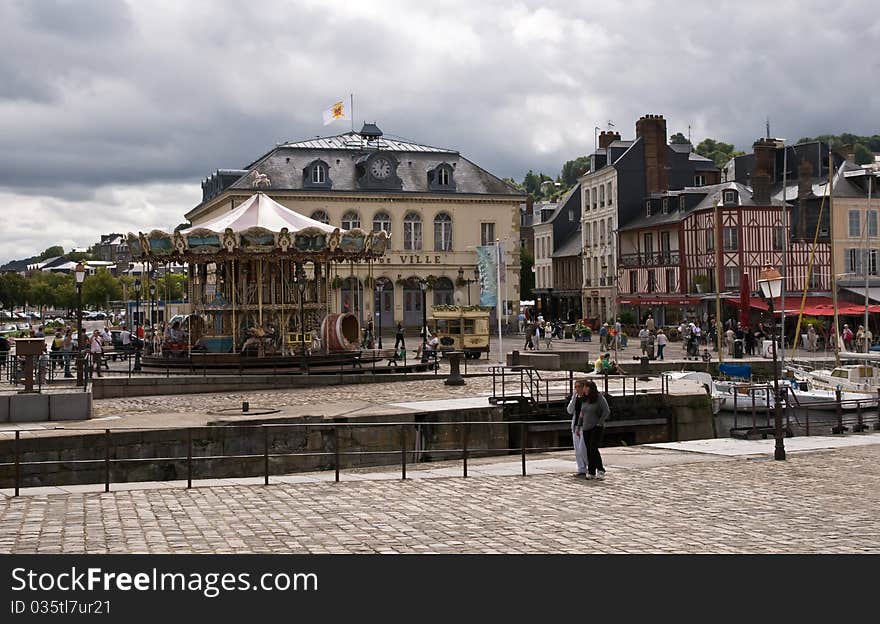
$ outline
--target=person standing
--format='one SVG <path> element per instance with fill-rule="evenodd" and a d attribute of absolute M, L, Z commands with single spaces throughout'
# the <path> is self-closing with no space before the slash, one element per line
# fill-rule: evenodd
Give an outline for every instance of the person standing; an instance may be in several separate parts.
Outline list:
<path fill-rule="evenodd" d="M 532 323 L 527 323 L 525 327 L 525 341 L 523 349 L 528 350 L 533 349 L 533 343 L 534 327 Z"/>
<path fill-rule="evenodd" d="M 608 322 L 603 323 L 599 330 L 599 334 L 600 342 L 599 349 L 604 351 L 607 347 L 608 329 Z"/>
<path fill-rule="evenodd" d="M 586 395 L 581 405 L 580 419 L 575 432 L 583 434 L 586 449 L 587 461 L 587 479 L 596 479 L 603 480 L 606 474 L 599 449 L 604 432 L 605 425 L 610 413 L 610 409 L 605 398 L 599 394 L 595 382 L 589 380 L 586 385 Z"/>
<path fill-rule="evenodd" d="M 648 347 L 649 331 L 646 326 L 639 331 L 638 336 L 640 344 L 640 348 L 642 356 L 648 355 Z"/>
<path fill-rule="evenodd" d="M 103 348 L 102 345 L 102 340 L 99 329 L 95 329 L 92 336 L 90 344 L 90 353 L 93 360 L 94 368 L 94 372 L 98 377 L 102 377 L 101 369 Z"/>
<path fill-rule="evenodd" d="M 72 334 L 72 329 L 68 328 L 65 332 L 64 336 L 62 340 L 61 349 L 64 366 L 64 378 L 73 378 L 70 369 L 70 363 L 73 350 L 73 346 L 74 342 Z"/>
<path fill-rule="evenodd" d="M 647 328 L 649 332 L 654 332 L 656 328 L 656 325 L 652 315 L 649 314 L 646 321 L 646 328 Z"/>
<path fill-rule="evenodd" d="M 817 335 L 814 325 L 810 324 L 807 330 L 807 350 L 811 352 L 816 351 L 817 345 Z"/>
<path fill-rule="evenodd" d="M 584 441 L 584 437 L 578 427 L 581 409 L 586 393 L 586 385 L 583 379 L 575 380 L 574 387 L 574 392 L 570 400 L 566 409 L 567 413 L 572 416 L 571 427 L 573 443 L 577 468 L 576 476 L 585 476 L 587 472 L 586 447 Z"/>
<path fill-rule="evenodd" d="M 657 350 L 657 358 L 660 360 L 664 360 L 664 351 L 665 347 L 668 343 L 668 338 L 665 334 L 662 328 L 657 330 L 656 340 Z"/>
<path fill-rule="evenodd" d="M 844 324 L 841 338 L 844 344 L 845 351 L 852 351 L 853 341 L 854 335 L 848 324 Z"/>

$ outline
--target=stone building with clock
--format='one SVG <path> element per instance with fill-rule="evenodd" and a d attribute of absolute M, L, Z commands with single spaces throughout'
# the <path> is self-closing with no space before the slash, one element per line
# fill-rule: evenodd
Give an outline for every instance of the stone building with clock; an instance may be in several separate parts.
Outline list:
<path fill-rule="evenodd" d="M 390 252 L 377 263 L 336 266 L 331 281 L 333 310 L 357 314 L 363 323 L 371 317 L 387 330 L 399 321 L 410 327 L 419 327 L 422 317 L 422 294 L 418 281 L 426 280 L 428 315 L 433 304 L 479 304 L 479 285 L 475 277 L 477 246 L 503 242 L 505 268 L 500 292 L 508 317 L 517 317 L 519 300 L 519 209 L 524 194 L 451 149 L 438 148 L 384 136 L 375 124 L 365 124 L 361 131 L 280 144 L 242 169 L 219 169 L 202 182 L 203 200 L 185 216 L 195 226 L 235 208 L 258 188 L 279 203 L 303 215 L 347 229 L 386 230 L 391 236 Z"/>

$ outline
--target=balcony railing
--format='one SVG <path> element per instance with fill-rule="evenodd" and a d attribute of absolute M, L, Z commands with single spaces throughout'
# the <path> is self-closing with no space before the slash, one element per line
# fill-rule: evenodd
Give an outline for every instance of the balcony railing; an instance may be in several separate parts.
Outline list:
<path fill-rule="evenodd" d="M 630 268 L 646 266 L 675 266 L 679 264 L 679 251 L 667 251 L 665 252 L 659 252 L 644 254 L 622 254 L 620 257 L 621 265 Z"/>

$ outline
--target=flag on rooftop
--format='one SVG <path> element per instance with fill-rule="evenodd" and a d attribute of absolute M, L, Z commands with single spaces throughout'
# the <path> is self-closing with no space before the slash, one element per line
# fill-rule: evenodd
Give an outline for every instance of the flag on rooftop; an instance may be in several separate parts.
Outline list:
<path fill-rule="evenodd" d="M 351 111 L 345 106 L 343 101 L 340 100 L 334 104 L 328 109 L 323 112 L 323 122 L 325 126 L 337 120 L 351 120 Z"/>

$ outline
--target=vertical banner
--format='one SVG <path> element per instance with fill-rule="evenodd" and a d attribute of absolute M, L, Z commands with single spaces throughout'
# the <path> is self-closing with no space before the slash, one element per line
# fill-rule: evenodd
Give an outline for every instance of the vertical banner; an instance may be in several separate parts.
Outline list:
<path fill-rule="evenodd" d="M 477 266 L 479 270 L 479 302 L 481 306 L 490 307 L 496 307 L 498 298 L 497 287 L 497 275 L 496 250 L 495 245 L 476 246 L 477 260 Z"/>

